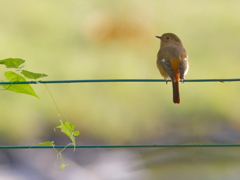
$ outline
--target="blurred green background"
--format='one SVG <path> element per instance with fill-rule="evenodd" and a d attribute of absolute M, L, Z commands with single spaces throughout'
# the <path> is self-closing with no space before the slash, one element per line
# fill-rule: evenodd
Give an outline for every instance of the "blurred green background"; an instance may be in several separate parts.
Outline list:
<path fill-rule="evenodd" d="M 189 56 L 190 69 L 186 79 L 224 78 L 239 78 L 240 56 L 240 1 L 235 0 L 229 1 L 204 0 L 200 1 L 154 0 L 147 1 L 139 0 L 124 0 L 120 1 L 100 0 L 85 1 L 81 0 L 55 1 L 51 0 L 33 1 L 27 0 L 23 1 L 1 0 L 0 5 L 0 59 L 12 57 L 26 59 L 24 70 L 48 74 L 43 80 L 100 79 L 142 79 L 162 79 L 156 67 L 156 57 L 160 43 L 154 36 L 169 32 L 175 33 L 181 38 Z M 48 87 L 53 95 L 62 113 L 71 121 L 82 134 L 77 138 L 78 144 L 156 144 L 205 143 L 239 143 L 240 120 L 239 104 L 240 86 L 238 82 L 224 83 L 213 82 L 191 83 L 185 83 L 180 85 L 181 105 L 172 104 L 172 91 L 171 84 L 156 83 L 88 83 L 66 84 L 49 84 Z M 32 145 L 43 141 L 54 140 L 60 144 L 68 143 L 67 138 L 63 137 L 60 132 L 54 132 L 53 128 L 59 124 L 58 113 L 51 98 L 44 85 L 32 85 L 41 100 L 31 96 L 1 90 L 0 96 L 1 110 L 0 145 Z M 195 157 L 194 153 L 205 150 L 197 149 L 187 149 L 184 155 L 193 153 L 190 157 Z M 3 73 L 8 70 L 4 66 L 0 66 L 2 80 L 6 80 Z M 187 160 L 182 167 L 186 170 L 193 168 Z M 177 165 L 180 159 L 176 158 L 172 167 L 177 167 L 178 171 L 183 172 Z M 149 164 L 153 178 L 159 177 Z M 141 152 L 143 157 L 155 154 L 151 152 Z M 166 172 L 164 178 L 173 178 L 171 172 Z M 237 163 L 235 167 L 240 165 L 235 156 L 232 163 Z M 205 176 L 204 179 L 214 179 L 215 177 Z M 223 152 L 217 159 L 225 157 Z M 219 173 L 219 168 L 212 170 Z M 178 152 L 182 156 L 178 149 L 172 151 Z M 226 153 L 232 153 L 230 148 Z"/>

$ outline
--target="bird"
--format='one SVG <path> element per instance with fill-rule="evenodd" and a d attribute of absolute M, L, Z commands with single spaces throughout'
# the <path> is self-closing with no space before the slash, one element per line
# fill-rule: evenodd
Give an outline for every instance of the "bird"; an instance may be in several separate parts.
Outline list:
<path fill-rule="evenodd" d="M 180 103 L 179 82 L 179 81 L 183 82 L 184 80 L 185 75 L 188 73 L 189 67 L 187 51 L 185 49 L 182 43 L 182 42 L 178 36 L 172 33 L 165 33 L 161 36 L 155 36 L 160 39 L 160 48 L 157 55 L 157 66 L 160 72 L 164 79 L 166 79 L 166 84 L 170 78 L 172 82 L 173 96 L 173 100 L 174 104 L 178 104 Z"/>

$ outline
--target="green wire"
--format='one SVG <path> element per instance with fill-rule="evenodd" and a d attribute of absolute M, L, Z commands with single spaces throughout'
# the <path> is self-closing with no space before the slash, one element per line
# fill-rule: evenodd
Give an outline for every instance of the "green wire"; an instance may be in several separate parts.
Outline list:
<path fill-rule="evenodd" d="M 90 79 L 88 80 L 59 80 L 41 81 L 33 81 L 15 82 L 0 82 L 0 86 L 2 84 L 6 85 L 7 84 L 36 84 L 41 83 L 45 84 L 60 83 L 85 83 L 102 82 L 166 82 L 166 80 L 162 79 Z M 236 81 L 240 81 L 240 78 L 235 78 L 237 79 L 187 79 L 183 81 L 185 82 L 227 82 Z"/>
<path fill-rule="evenodd" d="M 179 145 L 173 144 L 164 144 L 160 145 L 86 145 L 76 146 L 76 148 L 83 148 L 81 149 L 88 148 L 176 148 L 181 147 L 185 148 L 190 147 L 240 147 L 240 144 L 177 144 Z M 0 146 L 0 149 L 40 149 L 44 148 L 45 149 L 49 149 L 54 148 L 51 146 Z M 63 145 L 56 145 L 58 146 L 53 146 L 56 148 L 64 148 L 66 147 Z M 67 146 L 66 148 L 74 148 L 74 146 Z"/>

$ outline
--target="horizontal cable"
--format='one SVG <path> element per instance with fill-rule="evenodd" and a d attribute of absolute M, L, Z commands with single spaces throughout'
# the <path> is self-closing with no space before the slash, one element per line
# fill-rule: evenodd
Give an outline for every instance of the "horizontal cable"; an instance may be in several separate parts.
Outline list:
<path fill-rule="evenodd" d="M 76 146 L 76 148 L 161 148 L 165 147 L 170 148 L 185 147 L 240 147 L 240 144 L 182 144 L 174 145 L 168 144 L 164 144 L 162 145 L 88 145 Z M 53 147 L 51 146 L 0 146 L 0 149 L 30 149 L 28 148 L 35 149 L 41 149 L 43 148 L 50 149 Z M 63 148 L 66 146 L 62 145 L 58 145 L 54 147 L 57 148 Z M 74 146 L 68 146 L 65 148 L 74 148 Z"/>
<path fill-rule="evenodd" d="M 59 83 L 85 83 L 102 82 L 166 82 L 166 80 L 162 79 L 90 79 L 88 80 L 59 80 L 41 81 L 33 81 L 15 82 L 0 82 L 0 85 L 13 84 L 38 84 L 40 83 L 44 84 Z M 235 78 L 237 79 L 187 79 L 183 81 L 185 82 L 223 82 L 240 81 L 240 78 Z"/>

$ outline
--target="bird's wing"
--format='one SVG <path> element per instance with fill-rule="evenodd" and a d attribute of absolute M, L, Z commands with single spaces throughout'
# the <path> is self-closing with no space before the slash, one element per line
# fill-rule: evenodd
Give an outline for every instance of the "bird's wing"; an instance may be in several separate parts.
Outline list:
<path fill-rule="evenodd" d="M 184 76 L 187 74 L 189 66 L 188 64 L 188 60 L 189 59 L 185 58 L 183 60 L 179 62 L 179 69 L 180 75 L 180 79 L 184 79 Z"/>
<path fill-rule="evenodd" d="M 170 60 L 167 60 L 162 58 L 162 59 L 159 60 L 160 65 L 161 65 L 171 79 L 174 79 L 174 73 Z"/>

